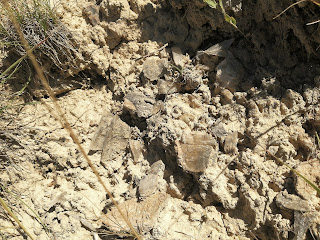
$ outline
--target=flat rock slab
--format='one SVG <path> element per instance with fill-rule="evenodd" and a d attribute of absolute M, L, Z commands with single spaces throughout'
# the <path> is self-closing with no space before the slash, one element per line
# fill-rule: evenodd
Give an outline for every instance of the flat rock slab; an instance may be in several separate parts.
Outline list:
<path fill-rule="evenodd" d="M 153 112 L 154 106 L 156 102 L 154 98 L 153 97 L 147 96 L 140 92 L 131 92 L 126 95 L 124 101 L 124 108 L 130 112 L 131 114 L 135 114 L 140 118 L 147 118 L 151 116 Z"/>
<path fill-rule="evenodd" d="M 114 160 L 120 156 L 122 156 L 126 149 L 127 148 L 130 136 L 130 127 L 117 116 L 107 112 L 102 116 L 98 128 L 93 138 L 90 148 L 90 150 L 102 150 L 101 163 L 105 165 L 110 161 Z"/>
<path fill-rule="evenodd" d="M 155 193 L 158 189 L 159 184 L 159 180 L 163 178 L 165 166 L 163 162 L 160 160 L 151 165 L 150 169 L 148 170 L 147 174 L 144 178 L 140 180 L 139 187 L 139 196 L 141 199 L 149 196 Z"/>
<path fill-rule="evenodd" d="M 216 140 L 210 135 L 204 132 L 193 132 L 185 138 L 184 141 L 176 141 L 176 150 L 178 157 L 179 163 L 185 171 L 196 172 L 202 172 L 208 167 L 211 154 L 213 153 L 217 146 Z"/>

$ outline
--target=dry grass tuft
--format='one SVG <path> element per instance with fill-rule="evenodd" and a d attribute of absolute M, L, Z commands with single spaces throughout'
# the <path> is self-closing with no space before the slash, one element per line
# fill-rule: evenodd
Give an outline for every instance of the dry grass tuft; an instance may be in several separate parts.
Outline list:
<path fill-rule="evenodd" d="M 56 16 L 54 6 L 50 6 L 50 0 L 29 0 L 27 5 L 26 1 L 18 0 L 9 1 L 11 12 L 21 27 L 24 37 L 30 46 L 33 47 L 46 38 L 48 39 L 38 46 L 34 53 L 40 65 L 51 61 L 55 66 L 62 70 L 66 70 L 70 66 L 76 68 L 75 59 L 77 52 L 75 48 L 70 41 L 71 37 L 71 34 L 63 25 Z M 26 52 L 15 28 L 12 22 L 8 16 L 8 10 L 3 7 L 3 5 L 0 5 L 0 47 L 6 51 L 13 52 L 20 57 L 26 55 Z"/>

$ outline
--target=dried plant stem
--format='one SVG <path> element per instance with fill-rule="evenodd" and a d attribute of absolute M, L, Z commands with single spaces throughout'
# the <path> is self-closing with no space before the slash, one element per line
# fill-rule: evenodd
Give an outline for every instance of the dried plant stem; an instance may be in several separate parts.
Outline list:
<path fill-rule="evenodd" d="M 56 111 L 58 115 L 58 120 L 61 124 L 65 130 L 67 130 L 70 136 L 74 142 L 78 147 L 81 153 L 96 176 L 100 184 L 101 184 L 115 206 L 118 210 L 121 216 L 125 221 L 129 227 L 132 233 L 138 240 L 142 239 L 140 235 L 136 232 L 133 226 L 123 212 L 104 183 L 97 170 L 88 156 L 84 149 L 81 145 L 79 140 L 77 136 L 72 129 L 63 112 L 59 105 L 55 96 L 45 77 L 43 72 L 32 51 L 21 30 L 20 26 L 11 12 L 10 7 L 7 0 L 0 0 L 8 12 L 10 20 L 12 21 L 22 43 L 41 81 L 54 105 Z M 46 107 L 48 105 L 43 101 L 42 101 Z"/>
<path fill-rule="evenodd" d="M 312 25 L 320 22 L 320 20 L 318 20 L 305 24 L 308 25 Z"/>
<path fill-rule="evenodd" d="M 7 212 L 15 221 L 26 234 L 33 240 L 35 239 L 32 236 L 27 230 L 24 226 L 15 215 L 9 208 L 2 198 L 0 196 L 0 203 L 3 209 L 5 209 Z"/>
<path fill-rule="evenodd" d="M 316 184 L 309 180 L 305 177 L 299 172 L 280 159 L 270 152 L 271 151 L 266 150 L 267 153 L 279 162 L 284 165 L 297 175 L 300 177 L 316 191 L 317 191 L 318 194 L 320 194 L 320 189 Z"/>
<path fill-rule="evenodd" d="M 287 10 L 296 5 L 303 2 L 307 1 L 309 0 L 301 0 L 292 4 L 280 13 L 276 16 L 273 18 L 273 20 L 277 18 L 287 11 Z"/>

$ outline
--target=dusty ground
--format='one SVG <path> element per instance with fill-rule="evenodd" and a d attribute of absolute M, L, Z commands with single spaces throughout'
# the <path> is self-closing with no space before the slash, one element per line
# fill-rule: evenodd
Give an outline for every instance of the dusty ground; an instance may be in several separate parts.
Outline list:
<path fill-rule="evenodd" d="M 288 168 L 272 157 L 271 153 L 319 185 L 320 165 L 315 131 L 320 127 L 320 110 L 318 106 L 320 91 L 319 45 L 320 37 L 318 24 L 305 25 L 316 20 L 320 8 L 310 1 L 294 7 L 275 20 L 275 16 L 293 2 L 285 0 L 225 1 L 227 12 L 236 18 L 240 32 L 225 22 L 221 13 L 210 8 L 200 0 L 102 0 L 98 1 L 74 0 L 59 3 L 56 7 L 61 19 L 72 33 L 79 55 L 76 59 L 77 68 L 71 67 L 62 72 L 48 64 L 45 71 L 52 72 L 50 81 L 59 96 L 59 102 L 72 126 L 77 133 L 104 181 L 141 236 L 148 239 L 320 239 L 319 195 Z M 128 228 L 125 224 L 67 133 L 54 119 L 42 104 L 32 104 L 3 113 L 0 132 L 1 152 L 1 184 L 17 195 L 40 216 L 50 231 L 47 235 L 34 214 L 13 197 L 2 192 L 22 222 L 36 239 L 120 239 Z M 13 224 L 1 211 L 0 225 L 2 233 L 9 239 L 23 239 L 20 231 L 7 228 Z"/>

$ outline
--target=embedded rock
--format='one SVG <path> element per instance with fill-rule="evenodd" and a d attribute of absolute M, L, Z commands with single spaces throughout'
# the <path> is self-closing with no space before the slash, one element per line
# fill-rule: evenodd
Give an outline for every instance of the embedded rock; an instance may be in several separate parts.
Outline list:
<path fill-rule="evenodd" d="M 144 94 L 140 92 L 131 92 L 126 95 L 124 101 L 124 108 L 129 111 L 132 115 L 136 115 L 140 118 L 147 118 L 151 116 L 153 114 L 154 106 L 156 102 L 154 98 L 152 97 L 147 96 Z"/>
<path fill-rule="evenodd" d="M 128 143 L 130 136 L 130 127 L 124 122 L 116 115 L 115 115 L 112 120 L 110 124 L 106 127 L 104 140 L 103 145 L 103 149 L 101 158 L 101 162 L 104 166 L 108 166 L 109 163 L 118 159 L 125 154 L 125 151 L 128 145 Z"/>
<path fill-rule="evenodd" d="M 140 181 L 138 191 L 139 189 L 139 195 L 140 199 L 146 198 L 147 197 L 153 194 L 158 190 L 160 181 L 163 178 L 165 166 L 163 162 L 160 160 L 151 165 L 150 169 L 147 171 L 147 175 L 142 179 Z"/>
<path fill-rule="evenodd" d="M 150 80 L 151 81 L 159 79 L 164 73 L 165 70 L 168 64 L 168 63 L 167 59 L 160 59 L 159 57 L 153 56 L 148 58 L 147 58 L 143 65 L 143 70 L 144 76 Z"/>
<path fill-rule="evenodd" d="M 202 172 L 208 167 L 209 163 L 215 159 L 216 155 L 217 143 L 215 139 L 207 133 L 201 132 L 193 132 L 185 137 L 184 141 L 176 141 L 176 149 L 179 163 L 185 171 L 196 172 Z"/>

